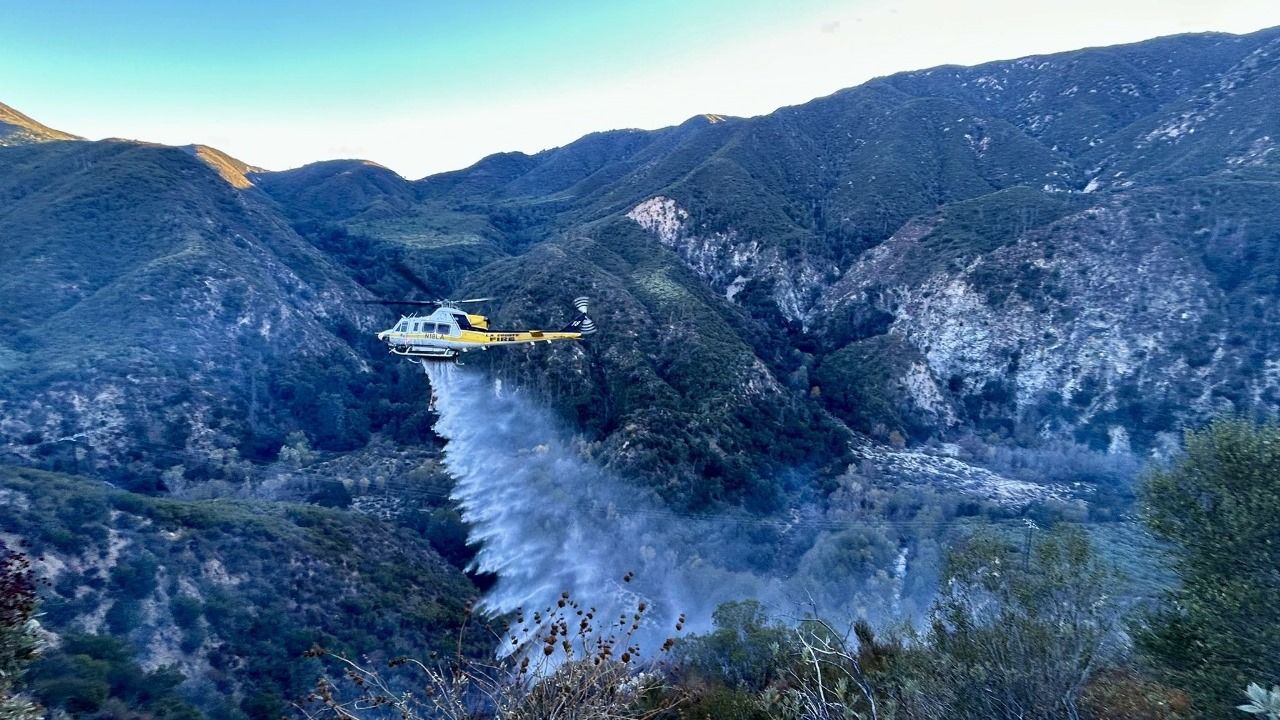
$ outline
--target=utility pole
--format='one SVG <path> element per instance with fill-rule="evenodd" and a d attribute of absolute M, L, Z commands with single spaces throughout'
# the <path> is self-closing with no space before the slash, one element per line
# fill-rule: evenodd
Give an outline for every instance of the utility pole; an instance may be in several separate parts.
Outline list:
<path fill-rule="evenodd" d="M 1025 536 L 1023 553 L 1024 557 L 1024 571 L 1029 571 L 1029 561 L 1032 542 L 1032 536 L 1034 531 L 1038 529 L 1038 525 L 1033 521 L 1029 519 L 1024 519 L 1024 523 L 1026 531 Z"/>

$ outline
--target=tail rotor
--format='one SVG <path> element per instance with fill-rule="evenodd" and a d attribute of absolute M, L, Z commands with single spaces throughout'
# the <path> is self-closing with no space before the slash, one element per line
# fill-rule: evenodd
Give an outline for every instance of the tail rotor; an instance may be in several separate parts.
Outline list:
<path fill-rule="evenodd" d="M 587 315 L 589 303 L 588 297 L 579 297 L 573 300 L 573 305 L 578 313 L 564 330 L 568 332 L 577 332 L 584 336 L 590 335 L 596 332 L 597 329 L 592 319 Z"/>

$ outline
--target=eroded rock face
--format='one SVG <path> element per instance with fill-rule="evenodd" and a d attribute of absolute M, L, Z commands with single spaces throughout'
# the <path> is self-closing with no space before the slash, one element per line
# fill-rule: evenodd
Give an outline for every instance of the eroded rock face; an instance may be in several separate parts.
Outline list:
<path fill-rule="evenodd" d="M 724 294 L 731 303 L 748 281 L 762 281 L 772 288 L 771 296 L 784 318 L 802 323 L 828 273 L 807 261 L 786 261 L 776 248 L 758 238 L 751 238 L 735 229 L 708 232 L 690 228 L 690 213 L 669 197 L 655 196 L 636 205 L 625 215 L 644 229 L 654 234 L 661 243 L 674 251 L 704 280 Z"/>
<path fill-rule="evenodd" d="M 644 229 L 655 233 L 664 244 L 672 247 L 684 232 L 684 225 L 688 218 L 688 212 L 679 207 L 674 200 L 660 195 L 640 203 L 626 214 Z"/>
<path fill-rule="evenodd" d="M 1098 449 L 1156 451 L 1176 443 L 1180 429 L 1225 413 L 1274 414 L 1280 406 L 1275 357 L 1280 330 L 1274 283 L 1277 187 L 1275 142 L 1280 123 L 1268 100 L 1280 84 L 1280 36 L 1261 34 L 1167 41 L 1159 54 L 1136 56 L 1130 68 L 1096 65 L 1087 52 L 905 73 L 767 119 L 748 142 L 756 156 L 735 149 L 721 154 L 751 171 L 715 187 L 759 192 L 750 203 L 682 185 L 633 206 L 628 215 L 728 298 L 764 318 L 740 293 L 761 283 L 782 317 L 798 322 L 817 346 L 808 369 L 817 371 L 842 349 L 888 334 L 907 351 L 878 390 L 894 407 L 912 438 L 994 433 L 1034 444 L 1046 440 L 1085 442 Z M 899 107 L 863 117 L 888 89 L 914 99 L 911 112 Z M 801 247 L 838 248 L 821 260 L 782 247 L 802 235 Z M 784 161 L 751 164 L 767 153 L 761 137 L 788 149 Z M 779 205 L 768 182 L 779 177 L 793 193 Z M 919 120 L 910 128 L 885 124 L 908 117 Z M 714 211 L 735 202 L 732 214 Z"/>
<path fill-rule="evenodd" d="M 1204 266 L 1203 235 L 1215 233 L 1211 227 L 1187 233 L 1179 219 L 1142 215 L 1140 195 L 1118 196 L 1019 237 L 1012 244 L 918 279 L 901 262 L 932 232 L 928 224 L 913 224 L 864 257 L 823 298 L 820 312 L 835 313 L 843 306 L 869 304 L 893 316 L 888 332 L 904 338 L 925 360 L 925 367 L 910 369 L 917 412 L 945 428 L 950 417 L 1035 438 L 1083 439 L 1099 447 L 1119 450 L 1133 443 L 1145 450 L 1170 445 L 1179 424 L 1202 422 L 1216 414 L 1272 405 L 1280 395 L 1273 361 L 1256 362 L 1271 342 L 1267 337 L 1245 338 L 1231 308 L 1237 301 Z M 1246 246 L 1254 242 L 1237 224 L 1235 232 L 1219 230 L 1214 244 Z M 1257 322 L 1271 330 L 1274 312 L 1266 308 Z"/>
<path fill-rule="evenodd" d="M 626 215 L 677 253 L 701 277 L 732 298 L 748 280 L 765 277 L 774 283 L 774 299 L 784 314 L 826 333 L 852 308 L 884 314 L 889 320 L 883 331 L 906 340 L 923 361 L 906 364 L 897 375 L 898 391 L 915 420 L 938 436 L 974 430 L 1020 436 L 1025 441 L 1055 440 L 1084 441 L 1100 448 L 1158 450 L 1176 445 L 1178 427 L 1220 414 L 1272 406 L 1280 396 L 1275 362 L 1257 361 L 1267 338 L 1244 343 L 1230 316 L 1239 294 L 1226 291 L 1204 261 L 1206 252 L 1243 257 L 1262 241 L 1242 217 L 1206 216 L 1193 219 L 1149 210 L 1150 203 L 1193 209 L 1198 202 L 1183 189 L 1149 189 L 1096 197 L 1098 201 L 1049 224 L 1015 233 L 1006 244 L 929 270 L 926 266 L 942 229 L 938 218 L 923 217 L 907 223 L 888 240 L 862 255 L 837 281 L 826 286 L 820 274 L 798 275 L 755 241 L 743 241 L 735 232 L 698 234 L 690 228 L 689 213 L 670 198 L 658 196 L 637 205 Z M 1263 311 L 1259 327 L 1271 328 L 1271 311 Z M 817 303 L 803 303 L 802 296 L 820 291 Z"/>

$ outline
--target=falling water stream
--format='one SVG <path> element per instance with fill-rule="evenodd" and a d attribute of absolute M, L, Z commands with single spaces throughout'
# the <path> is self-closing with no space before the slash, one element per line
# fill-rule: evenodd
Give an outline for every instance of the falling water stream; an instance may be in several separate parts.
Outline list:
<path fill-rule="evenodd" d="M 643 652 L 651 652 L 673 633 L 679 615 L 687 614 L 686 632 L 708 629 L 712 612 L 721 602 L 743 598 L 777 599 L 782 596 L 779 580 L 725 567 L 732 554 L 749 550 L 724 546 L 726 530 L 713 520 L 672 514 L 659 500 L 584 459 L 571 434 L 564 432 L 551 414 L 520 393 L 467 368 L 440 364 L 427 366 L 439 417 L 435 431 L 445 439 L 445 466 L 455 480 L 453 496 L 471 530 L 470 543 L 479 548 L 473 569 L 498 577 L 481 606 L 495 614 L 549 607 L 567 590 L 580 604 L 596 608 L 600 619 L 630 615 L 642 599 L 650 609 L 636 638 Z M 629 583 L 622 580 L 629 572 L 635 575 Z"/>

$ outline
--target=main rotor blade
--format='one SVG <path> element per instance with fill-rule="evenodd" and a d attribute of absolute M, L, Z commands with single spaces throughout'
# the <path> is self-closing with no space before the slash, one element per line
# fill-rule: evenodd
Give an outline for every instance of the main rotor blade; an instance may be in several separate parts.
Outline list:
<path fill-rule="evenodd" d="M 421 300 L 363 300 L 355 302 L 362 304 L 395 305 L 426 306 L 449 306 L 467 303 L 476 303 L 494 300 L 496 298 L 490 297 L 484 297 L 459 300 L 451 300 L 445 299 L 429 301 Z"/>

